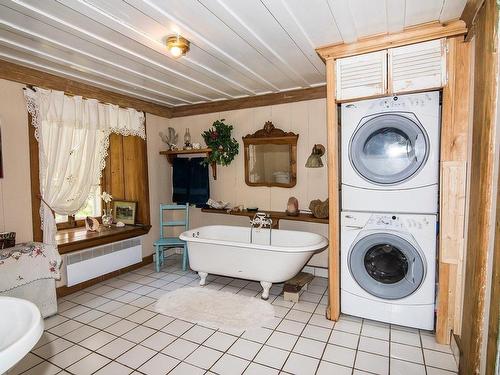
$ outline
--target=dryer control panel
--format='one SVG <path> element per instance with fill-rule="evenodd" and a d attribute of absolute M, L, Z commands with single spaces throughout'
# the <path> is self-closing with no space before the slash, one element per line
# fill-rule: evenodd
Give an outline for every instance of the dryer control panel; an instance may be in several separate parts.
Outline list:
<path fill-rule="evenodd" d="M 398 109 L 403 110 L 418 107 L 424 107 L 434 99 L 428 94 L 424 94 L 422 95 L 411 95 L 395 96 L 382 99 L 379 101 L 378 106 L 382 109 Z"/>

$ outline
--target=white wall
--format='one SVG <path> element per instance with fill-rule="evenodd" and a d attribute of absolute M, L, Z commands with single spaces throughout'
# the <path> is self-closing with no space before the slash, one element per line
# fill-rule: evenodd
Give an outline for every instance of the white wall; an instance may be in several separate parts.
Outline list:
<path fill-rule="evenodd" d="M 300 208 L 307 209 L 311 200 L 316 199 L 326 200 L 328 193 L 326 155 L 323 159 L 325 167 L 314 169 L 305 168 L 305 163 L 315 143 L 327 144 L 326 114 L 326 99 L 315 100 L 253 108 L 170 119 L 168 122 L 178 133 L 181 142 L 185 131 L 189 127 L 193 142 L 204 144 L 201 133 L 209 128 L 216 119 L 225 119 L 225 122 L 234 126 L 233 136 L 240 143 L 240 153 L 228 167 L 217 166 L 217 180 L 210 179 L 211 198 L 218 200 L 230 201 L 234 206 L 242 204 L 246 207 L 256 206 L 263 210 L 284 211 L 289 197 L 294 196 L 298 199 Z M 242 137 L 263 127 L 266 121 L 272 121 L 276 127 L 299 134 L 297 152 L 297 184 L 294 188 L 262 187 L 253 187 L 245 185 Z M 203 213 L 198 209 L 192 210 L 191 227 L 219 223 L 231 223 L 235 225 L 248 225 L 248 219 Z M 281 228 L 311 231 L 327 236 L 328 225 L 324 224 L 294 222 L 281 220 L 280 224 Z M 327 250 L 313 258 L 309 264 L 327 268 Z M 148 134 L 149 139 L 155 136 L 159 138 L 156 134 Z M 167 198 L 171 200 L 171 190 Z M 166 159 L 162 165 L 167 166 Z"/>
<path fill-rule="evenodd" d="M 16 231 L 16 242 L 22 242 L 29 241 L 33 239 L 32 223 L 30 173 L 28 125 L 28 117 L 23 92 L 24 85 L 6 80 L 0 80 L 0 117 L 1 141 L 4 177 L 0 181 L 0 231 Z"/>
<path fill-rule="evenodd" d="M 143 257 L 154 253 L 153 242 L 159 238 L 159 204 L 170 201 L 172 196 L 171 189 L 171 168 L 167 167 L 166 157 L 159 154 L 159 150 L 162 150 L 164 146 L 158 134 L 161 130 L 165 132 L 168 127 L 169 119 L 146 113 L 147 149 L 150 204 L 151 229 L 147 236 L 143 238 Z"/>

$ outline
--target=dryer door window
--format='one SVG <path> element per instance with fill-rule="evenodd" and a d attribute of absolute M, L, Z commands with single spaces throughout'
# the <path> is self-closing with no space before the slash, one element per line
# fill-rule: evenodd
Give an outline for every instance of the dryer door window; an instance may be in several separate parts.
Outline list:
<path fill-rule="evenodd" d="M 350 148 L 350 160 L 357 173 L 370 182 L 381 185 L 399 184 L 413 177 L 426 163 L 429 151 L 427 134 L 420 124 L 401 114 L 393 113 L 379 115 L 371 118 L 358 128 L 351 141 Z"/>
<path fill-rule="evenodd" d="M 425 270 L 423 257 L 418 249 L 406 240 L 399 236 L 388 233 L 376 233 L 363 237 L 351 248 L 349 256 L 349 268 L 353 277 L 360 286 L 370 294 L 379 298 L 391 300 L 404 298 L 414 293 L 424 280 Z"/>

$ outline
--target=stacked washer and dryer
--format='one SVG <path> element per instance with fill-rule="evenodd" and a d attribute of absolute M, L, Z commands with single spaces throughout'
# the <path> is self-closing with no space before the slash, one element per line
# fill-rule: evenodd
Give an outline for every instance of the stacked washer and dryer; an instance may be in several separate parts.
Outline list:
<path fill-rule="evenodd" d="M 342 104 L 341 111 L 342 132 L 341 151 L 342 177 L 341 250 L 341 309 L 343 313 L 405 326 L 431 330 L 434 326 L 436 247 L 439 175 L 440 93 L 432 92 L 404 95 Z"/>

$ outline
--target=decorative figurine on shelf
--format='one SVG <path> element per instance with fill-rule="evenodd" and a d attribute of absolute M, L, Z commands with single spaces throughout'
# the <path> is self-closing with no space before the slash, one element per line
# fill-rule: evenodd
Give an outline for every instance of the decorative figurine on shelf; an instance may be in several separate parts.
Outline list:
<path fill-rule="evenodd" d="M 323 203 L 321 200 L 317 199 L 311 201 L 309 207 L 311 211 L 313 216 L 317 218 L 325 219 L 329 217 L 329 201 L 327 198 Z"/>
<path fill-rule="evenodd" d="M 168 127 L 168 135 L 166 135 L 162 132 L 158 132 L 163 142 L 167 144 L 168 150 L 173 150 L 177 149 L 178 135 L 172 127 Z"/>
<path fill-rule="evenodd" d="M 299 214 L 299 206 L 297 198 L 293 197 L 290 197 L 288 200 L 286 214 L 290 216 L 298 216 Z"/>
<path fill-rule="evenodd" d="M 190 133 L 189 128 L 186 128 L 186 131 L 184 137 L 184 150 L 190 150 L 193 148 L 191 142 L 191 137 Z"/>
<path fill-rule="evenodd" d="M 202 136 L 207 146 L 212 150 L 202 163 L 206 165 L 215 163 L 224 166 L 226 166 L 230 164 L 238 153 L 239 145 L 235 138 L 231 136 L 233 126 L 224 123 L 225 119 L 214 121 L 212 128 L 203 132 Z"/>
<path fill-rule="evenodd" d="M 85 219 L 85 222 L 86 230 L 92 232 L 100 232 L 100 225 L 99 223 L 95 218 L 87 216 Z"/>
<path fill-rule="evenodd" d="M 110 202 L 112 201 L 113 197 L 108 193 L 104 191 L 101 195 L 102 200 L 105 202 L 105 209 L 103 210 L 103 214 L 101 218 L 102 220 L 102 225 L 107 228 L 110 228 L 112 223 L 113 223 L 112 210 L 110 207 Z"/>
<path fill-rule="evenodd" d="M 201 149 L 201 144 L 199 143 L 194 143 L 193 142 L 192 147 L 194 150 L 198 150 Z"/>

